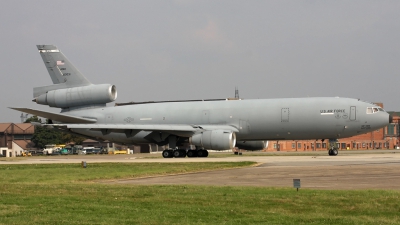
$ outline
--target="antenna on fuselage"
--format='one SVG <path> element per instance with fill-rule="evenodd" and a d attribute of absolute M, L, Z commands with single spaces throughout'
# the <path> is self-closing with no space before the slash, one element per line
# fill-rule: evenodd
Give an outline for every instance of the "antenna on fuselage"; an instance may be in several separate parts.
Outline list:
<path fill-rule="evenodd" d="M 235 88 L 235 99 L 239 99 L 239 91 L 237 85 Z"/>

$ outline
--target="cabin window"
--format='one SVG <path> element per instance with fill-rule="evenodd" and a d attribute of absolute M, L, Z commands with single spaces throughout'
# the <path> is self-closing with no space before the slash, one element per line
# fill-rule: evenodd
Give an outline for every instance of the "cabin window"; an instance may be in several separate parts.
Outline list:
<path fill-rule="evenodd" d="M 376 113 L 379 111 L 385 111 L 381 108 L 375 107 L 367 107 L 367 114 L 371 114 Z"/>

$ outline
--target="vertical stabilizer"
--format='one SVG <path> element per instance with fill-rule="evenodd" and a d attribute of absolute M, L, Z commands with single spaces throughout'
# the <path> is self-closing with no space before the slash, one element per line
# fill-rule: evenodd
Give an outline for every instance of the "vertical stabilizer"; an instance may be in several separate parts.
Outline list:
<path fill-rule="evenodd" d="M 80 86 L 92 84 L 81 74 L 77 68 L 76 69 L 59 49 L 53 45 L 37 45 L 37 47 L 48 71 L 54 84 L 65 83 L 68 85 L 74 86 L 78 85 Z"/>
<path fill-rule="evenodd" d="M 79 87 L 91 85 L 91 82 L 87 80 L 85 76 L 76 68 L 72 64 L 65 56 L 56 46 L 52 45 L 37 45 L 37 47 L 54 85 L 47 86 L 43 87 L 38 87 L 34 88 L 34 98 L 48 91 L 58 89 L 64 88 Z"/>

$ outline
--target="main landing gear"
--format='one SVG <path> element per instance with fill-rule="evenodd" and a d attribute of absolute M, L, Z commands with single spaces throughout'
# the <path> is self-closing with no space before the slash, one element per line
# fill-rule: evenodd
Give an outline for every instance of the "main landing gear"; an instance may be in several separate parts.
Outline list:
<path fill-rule="evenodd" d="M 329 146 L 328 153 L 330 156 L 334 156 L 338 155 L 338 152 L 337 139 L 330 139 L 329 142 Z"/>
<path fill-rule="evenodd" d="M 203 149 L 195 150 L 175 149 L 177 150 L 167 149 L 169 150 L 165 150 L 162 152 L 162 156 L 165 158 L 174 158 L 172 157 L 179 158 L 192 157 L 208 157 L 208 151 Z"/>

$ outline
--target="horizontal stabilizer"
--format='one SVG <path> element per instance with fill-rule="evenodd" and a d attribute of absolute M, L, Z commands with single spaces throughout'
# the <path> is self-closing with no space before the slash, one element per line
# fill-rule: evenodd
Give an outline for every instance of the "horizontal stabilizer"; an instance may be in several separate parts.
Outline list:
<path fill-rule="evenodd" d="M 10 107 L 10 109 L 16 110 L 22 112 L 35 115 L 37 116 L 46 118 L 51 120 L 60 122 L 65 123 L 94 123 L 98 120 L 86 118 L 56 113 L 49 112 L 45 111 L 27 108 L 14 108 Z"/>

